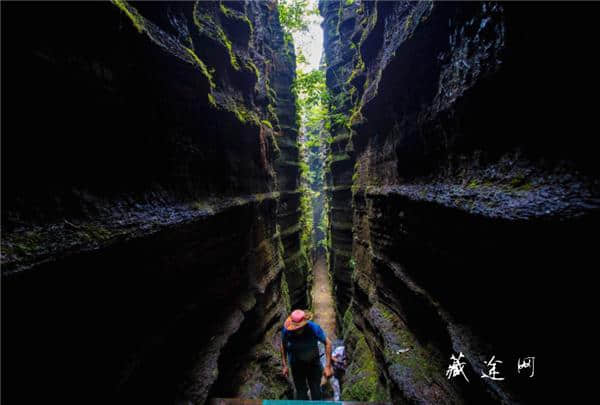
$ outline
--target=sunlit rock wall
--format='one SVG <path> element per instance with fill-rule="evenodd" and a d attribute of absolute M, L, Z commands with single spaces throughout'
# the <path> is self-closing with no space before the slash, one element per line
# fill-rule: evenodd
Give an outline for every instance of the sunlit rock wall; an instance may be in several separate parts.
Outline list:
<path fill-rule="evenodd" d="M 3 394 L 14 402 L 203 403 L 208 395 L 238 395 L 248 397 L 281 397 L 291 388 L 280 374 L 275 336 L 291 299 L 297 306 L 306 302 L 306 263 L 299 259 L 297 126 L 291 85 L 296 65 L 292 46 L 284 45 L 275 2 L 116 2 L 112 3 L 2 4 L 3 134 L 2 161 L 2 248 Z"/>
<path fill-rule="evenodd" d="M 352 94 L 351 105 L 338 107 L 346 111 L 352 136 L 343 150 L 354 152 L 331 167 L 332 186 L 351 185 L 344 198 L 332 207 L 332 237 L 337 230 L 334 224 L 352 221 L 352 231 L 332 240 L 333 248 L 351 252 L 355 269 L 332 267 L 338 295 L 351 295 L 353 320 L 376 359 L 395 403 L 534 403 L 551 391 L 557 393 L 565 382 L 552 383 L 552 372 L 517 373 L 517 359 L 530 356 L 567 365 L 555 356 L 557 347 L 567 347 L 575 357 L 586 326 L 578 321 L 589 316 L 588 297 L 592 295 L 588 263 L 594 263 L 592 235 L 598 224 L 598 166 L 590 134 L 598 131 L 593 108 L 585 96 L 599 91 L 598 62 L 587 53 L 598 34 L 595 22 L 600 13 L 596 6 L 549 4 L 393 2 L 321 2 L 321 12 L 325 18 L 328 85 L 334 93 Z M 461 377 L 449 380 L 445 374 L 452 354 L 464 353 L 468 383 Z M 482 377 L 492 356 L 504 362 L 499 366 L 504 382 Z M 349 206 L 352 200 L 352 212 L 341 219 L 335 207 Z M 568 325 L 556 325 L 559 312 Z M 332 150 L 332 163 L 342 151 Z"/>

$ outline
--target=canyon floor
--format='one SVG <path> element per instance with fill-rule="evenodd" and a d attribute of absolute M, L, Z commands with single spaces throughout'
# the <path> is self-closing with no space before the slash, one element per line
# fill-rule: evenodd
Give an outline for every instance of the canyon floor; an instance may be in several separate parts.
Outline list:
<path fill-rule="evenodd" d="M 323 256 L 317 259 L 313 268 L 313 276 L 312 299 L 314 315 L 314 321 L 320 325 L 324 330 L 327 336 L 333 341 L 336 337 L 336 317 L 331 285 L 331 281 L 328 274 L 326 259 Z"/>

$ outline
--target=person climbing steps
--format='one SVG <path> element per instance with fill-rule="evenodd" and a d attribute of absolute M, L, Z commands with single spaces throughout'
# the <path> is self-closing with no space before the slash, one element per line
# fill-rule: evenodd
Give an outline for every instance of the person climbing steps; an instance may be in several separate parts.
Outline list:
<path fill-rule="evenodd" d="M 333 375 L 332 364 L 332 344 L 319 324 L 311 321 L 313 315 L 309 312 L 297 309 L 286 319 L 282 332 L 282 340 L 281 351 L 283 367 L 282 372 L 284 376 L 288 376 L 291 368 L 292 379 L 296 390 L 296 399 L 308 399 L 308 389 L 310 389 L 310 396 L 312 400 L 321 400 L 321 375 L 328 379 Z M 326 358 L 326 363 L 324 368 L 320 365 L 318 345 L 319 341 L 325 344 Z"/>

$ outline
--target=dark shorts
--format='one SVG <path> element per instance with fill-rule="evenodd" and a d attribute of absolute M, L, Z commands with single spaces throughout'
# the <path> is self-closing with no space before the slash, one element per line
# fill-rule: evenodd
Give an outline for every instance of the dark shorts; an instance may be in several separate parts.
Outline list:
<path fill-rule="evenodd" d="M 310 389 L 311 399 L 314 400 L 321 400 L 321 390 L 320 385 L 322 373 L 322 367 L 318 358 L 313 361 L 308 363 L 296 361 L 291 366 L 292 379 L 293 379 L 296 390 L 296 399 L 308 399 L 307 389 Z"/>

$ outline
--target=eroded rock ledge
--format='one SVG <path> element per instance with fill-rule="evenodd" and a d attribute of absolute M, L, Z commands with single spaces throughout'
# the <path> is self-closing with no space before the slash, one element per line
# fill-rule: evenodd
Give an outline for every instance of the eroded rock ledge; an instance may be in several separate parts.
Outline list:
<path fill-rule="evenodd" d="M 275 2 L 113 2 L 53 4 L 3 4 L 3 25 L 6 31 L 21 38 L 3 42 L 3 92 L 8 102 L 3 117 L 2 246 L 4 346 L 3 359 L 6 372 L 3 394 L 20 402 L 177 403 L 203 403 L 208 396 L 280 397 L 291 389 L 280 373 L 274 337 L 288 305 L 305 306 L 307 264 L 300 252 L 297 132 L 294 97 L 289 90 L 296 70 L 293 46 L 284 43 Z"/>
<path fill-rule="evenodd" d="M 353 363 L 351 375 L 356 377 L 373 371 L 362 338 L 384 379 L 366 386 L 365 398 L 385 397 L 384 390 L 397 403 L 536 403 L 551 384 L 548 373 L 531 382 L 515 373 L 517 359 L 528 355 L 551 358 L 556 345 L 575 347 L 583 329 L 570 323 L 568 330 L 556 326 L 556 313 L 578 314 L 587 306 L 588 262 L 595 262 L 590 236 L 598 224 L 599 197 L 598 166 L 588 134 L 598 128 L 584 94 L 600 88 L 595 72 L 599 66 L 586 55 L 592 39 L 598 34 L 593 22 L 599 15 L 598 7 L 491 3 L 324 1 L 319 4 L 324 23 L 328 86 L 334 97 L 333 110 L 344 113 L 347 121 L 332 128 L 329 185 L 332 250 L 331 267 L 340 309 L 348 308 L 350 344 L 366 367 Z M 471 382 L 447 379 L 444 374 L 452 354 L 464 353 Z M 479 378 L 492 354 L 503 361 L 506 382 Z M 567 299 L 557 298 L 581 289 L 585 290 Z"/>

